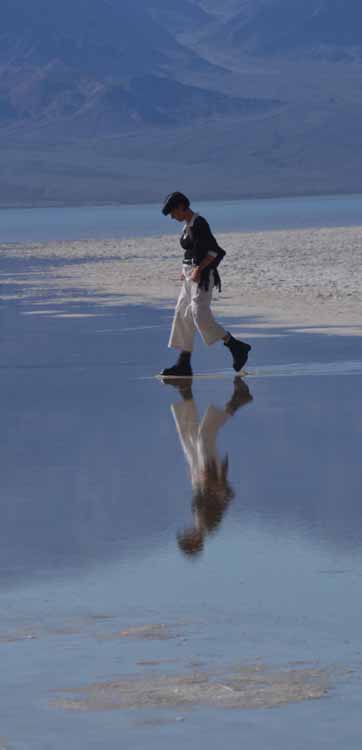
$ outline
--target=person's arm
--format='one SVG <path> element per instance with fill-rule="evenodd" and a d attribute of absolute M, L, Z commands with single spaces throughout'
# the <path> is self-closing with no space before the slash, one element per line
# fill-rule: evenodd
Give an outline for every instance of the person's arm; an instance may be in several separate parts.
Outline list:
<path fill-rule="evenodd" d="M 195 283 L 199 283 L 202 271 L 212 263 L 214 262 L 216 255 L 217 254 L 211 254 L 209 253 L 201 262 L 198 266 L 196 266 L 192 272 L 191 276 L 191 280 L 195 282 Z"/>

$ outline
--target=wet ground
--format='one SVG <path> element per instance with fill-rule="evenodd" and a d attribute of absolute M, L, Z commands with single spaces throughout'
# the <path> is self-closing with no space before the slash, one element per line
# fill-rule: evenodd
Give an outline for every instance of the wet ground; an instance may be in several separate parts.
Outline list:
<path fill-rule="evenodd" d="M 359 338 L 260 329 L 261 320 L 241 321 L 254 349 L 244 386 L 235 383 L 223 347 L 197 348 L 197 372 L 218 373 L 218 377 L 194 379 L 191 391 L 163 385 L 152 376 L 173 358 L 165 348 L 170 320 L 169 310 L 100 307 L 91 296 L 58 309 L 51 296 L 22 296 L 22 279 L 12 265 L 13 282 L 1 304 L 0 425 L 0 608 L 0 747 L 17 749 L 146 748 L 250 747 L 254 749 L 360 748 L 362 728 L 360 705 L 362 646 L 361 610 L 362 566 L 361 448 L 362 434 L 361 405 L 362 356 Z M 204 455 L 214 458 L 215 474 Z"/>

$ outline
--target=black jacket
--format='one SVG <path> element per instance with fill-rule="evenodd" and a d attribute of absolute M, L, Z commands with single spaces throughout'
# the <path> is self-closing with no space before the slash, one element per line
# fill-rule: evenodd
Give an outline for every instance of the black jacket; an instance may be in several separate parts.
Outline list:
<path fill-rule="evenodd" d="M 209 253 L 215 255 L 215 261 L 202 271 L 199 286 L 208 289 L 209 283 L 210 273 L 213 273 L 216 286 L 221 292 L 221 282 L 217 267 L 225 255 L 225 251 L 219 246 L 213 234 L 207 221 L 202 216 L 197 216 L 194 221 L 191 227 L 186 227 L 180 239 L 180 243 L 185 252 L 184 255 L 184 261 L 190 263 L 199 265 Z"/>
<path fill-rule="evenodd" d="M 215 254 L 215 263 L 210 267 L 216 267 L 225 255 L 225 251 L 219 246 L 213 234 L 207 221 L 202 216 L 197 216 L 193 223 L 192 227 L 186 227 L 180 239 L 180 244 L 185 251 L 184 256 L 185 261 L 192 261 L 195 265 L 199 265 L 209 253 Z"/>

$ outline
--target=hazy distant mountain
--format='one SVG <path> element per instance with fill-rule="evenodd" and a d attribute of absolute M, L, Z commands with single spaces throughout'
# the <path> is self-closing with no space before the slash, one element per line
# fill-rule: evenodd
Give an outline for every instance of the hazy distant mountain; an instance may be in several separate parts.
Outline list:
<path fill-rule="evenodd" d="M 117 132 L 132 125 L 178 125 L 188 123 L 194 119 L 219 115 L 263 113 L 274 108 L 274 103 L 243 97 L 238 98 L 189 85 L 177 80 L 178 76 L 199 72 L 212 78 L 213 67 L 191 50 L 179 44 L 165 26 L 178 28 L 188 23 L 195 26 L 207 20 L 207 15 L 194 3 L 185 1 L 180 12 L 173 13 L 167 0 L 151 0 L 146 9 L 141 4 L 125 0 L 65 0 L 61 3 L 51 0 L 6 0 L 1 13 L 0 47 L 0 127 L 11 129 L 58 121 L 61 130 L 64 119 L 71 122 L 72 132 L 78 135 Z"/>
<path fill-rule="evenodd" d="M 114 77 L 140 73 L 150 70 L 164 71 L 177 62 L 187 64 L 198 62 L 196 55 L 181 47 L 167 31 L 155 22 L 151 15 L 143 4 L 126 0 L 30 0 L 2 0 L 0 32 L 0 60 L 1 64 L 43 66 L 55 59 L 83 74 Z"/>
<path fill-rule="evenodd" d="M 219 0 L 196 0 L 200 7 L 205 10 L 209 14 L 221 18 L 234 16 L 239 13 L 242 9 L 252 5 L 252 0 L 224 0 L 221 4 Z"/>
<path fill-rule="evenodd" d="M 172 34 L 186 32 L 191 29 L 207 28 L 213 21 L 213 16 L 207 13 L 202 6 L 198 4 L 196 0 L 184 0 L 179 3 L 168 0 L 148 0 L 148 8 L 150 13 L 156 22 L 168 29 Z"/>
<path fill-rule="evenodd" d="M 0 11 L 0 202 L 4 204 L 158 199 L 176 183 L 198 196 L 221 197 L 309 192 L 362 190 L 362 122 L 361 73 L 362 51 L 362 0 L 223 0 L 101 0 L 2 0 Z"/>
<path fill-rule="evenodd" d="M 352 59 L 360 59 L 362 55 L 362 0 L 287 0 L 245 0 L 239 3 L 239 10 L 219 32 L 220 44 L 231 46 L 240 55 L 256 55 L 262 57 L 272 56 L 281 58 L 304 59 L 318 58 L 338 61 Z M 213 41 L 217 43 L 218 31 L 213 29 Z"/>
<path fill-rule="evenodd" d="M 12 101 L 3 97 L 2 122 L 9 132 L 17 132 L 38 126 L 51 125 L 60 132 L 61 128 L 73 136 L 100 136 L 147 128 L 156 126 L 162 129 L 169 127 L 182 128 L 200 119 L 220 117 L 227 115 L 255 116 L 280 108 L 280 101 L 233 97 L 180 83 L 168 78 L 153 75 L 135 76 L 124 82 L 96 82 L 91 87 L 89 79 L 85 83 L 81 76 L 75 77 L 70 69 L 54 64 L 29 77 L 25 83 L 23 75 L 18 86 L 13 86 Z"/>

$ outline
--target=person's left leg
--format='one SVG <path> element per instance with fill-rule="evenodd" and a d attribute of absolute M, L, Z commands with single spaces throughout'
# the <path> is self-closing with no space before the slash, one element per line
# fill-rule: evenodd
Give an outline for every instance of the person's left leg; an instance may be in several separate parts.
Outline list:
<path fill-rule="evenodd" d="M 217 342 L 227 338 L 228 334 L 224 328 L 215 320 L 211 310 L 211 304 L 213 285 L 211 274 L 210 279 L 209 288 L 206 290 L 194 282 L 191 290 L 191 310 L 194 323 L 204 342 L 208 347 Z"/>
<path fill-rule="evenodd" d="M 191 307 L 194 323 L 202 338 L 205 344 L 209 346 L 221 340 L 231 353 L 233 360 L 233 367 L 236 372 L 239 372 L 245 364 L 248 358 L 248 354 L 251 348 L 249 344 L 243 342 L 236 339 L 219 324 L 215 319 L 211 310 L 211 303 L 213 288 L 213 281 L 210 273 L 210 281 L 208 290 L 201 288 L 195 283 L 191 291 Z"/>
<path fill-rule="evenodd" d="M 247 362 L 249 352 L 251 349 L 250 345 L 233 337 L 229 332 L 224 340 L 224 345 L 228 348 L 231 353 L 233 360 L 233 367 L 236 372 L 239 373 Z"/>

